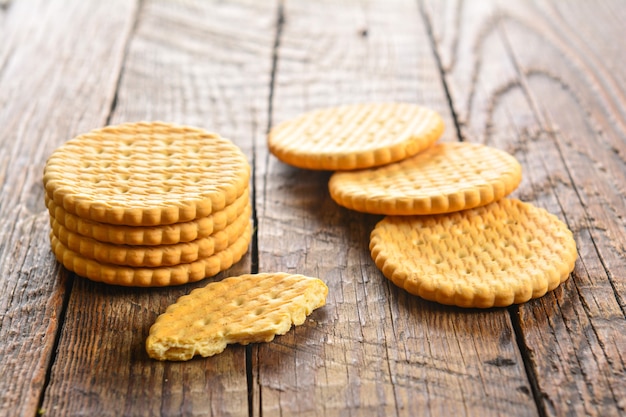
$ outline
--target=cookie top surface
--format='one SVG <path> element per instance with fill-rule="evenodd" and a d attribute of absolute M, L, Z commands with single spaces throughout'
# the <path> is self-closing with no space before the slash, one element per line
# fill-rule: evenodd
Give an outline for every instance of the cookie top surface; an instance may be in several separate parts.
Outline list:
<path fill-rule="evenodd" d="M 268 138 L 268 148 L 277 158 L 286 163 L 301 168 L 319 170 L 352 170 L 373 167 L 401 160 L 415 154 L 428 147 L 442 135 L 444 128 L 443 120 L 437 112 L 417 105 L 406 103 L 370 103 L 348 105 L 311 111 L 279 124 L 271 129 Z"/>
<path fill-rule="evenodd" d="M 67 142 L 52 153 L 45 166 L 43 180 L 47 195 L 65 210 L 80 217 L 104 223 L 137 226 L 162 225 L 188 221 L 205 216 L 222 209 L 237 199 L 248 186 L 250 167 L 244 154 L 232 141 L 197 128 L 157 122 L 141 122 L 109 126 L 83 134 Z"/>
<path fill-rule="evenodd" d="M 217 274 L 229 268 L 241 259 L 247 251 L 251 240 L 252 232 L 252 225 L 250 224 L 241 236 L 228 247 L 206 258 L 199 259 L 193 262 L 180 264 L 172 266 L 154 267 L 136 267 L 124 266 L 102 263 L 85 257 L 69 249 L 58 240 L 54 234 L 50 232 L 50 241 L 52 250 L 56 258 L 65 268 L 91 280 L 108 284 L 124 286 L 145 287 L 161 287 L 179 285 L 200 280 Z"/>
<path fill-rule="evenodd" d="M 249 192 L 247 188 L 243 194 L 232 203 L 221 210 L 213 212 L 209 215 L 186 222 L 156 226 L 137 226 L 115 225 L 97 222 L 79 217 L 66 211 L 45 195 L 45 203 L 48 209 L 50 216 L 70 231 L 95 240 L 120 245 L 141 245 L 152 246 L 173 244 L 191 241 L 209 236 L 224 229 L 238 218 L 250 205 Z"/>
<path fill-rule="evenodd" d="M 313 310 L 324 305 L 329 288 L 319 279 L 300 275 L 284 273 L 262 273 L 230 277 L 218 282 L 209 283 L 206 287 L 195 289 L 191 293 L 180 298 L 158 317 L 150 330 L 146 343 L 146 349 L 150 357 L 161 360 L 190 360 L 194 355 L 211 356 L 223 351 L 227 344 L 236 343 L 246 344 L 256 342 L 269 342 L 277 335 L 285 334 L 294 325 L 300 325 Z"/>
<path fill-rule="evenodd" d="M 411 293 L 428 300 L 450 305 L 484 308 L 522 303 L 545 294 L 567 279 L 574 266 L 578 254 L 571 231 L 555 216 L 545 210 L 514 199 L 503 199 L 486 206 L 444 215 L 420 216 L 389 216 L 380 221 L 371 233 L 370 244 L 371 255 L 377 266 L 393 283 Z"/>
<path fill-rule="evenodd" d="M 340 205 L 353 210 L 374 214 L 397 215 L 415 215 L 445 213 L 477 207 L 497 200 L 507 195 L 517 188 L 522 179 L 522 167 L 512 155 L 498 149 L 478 144 L 462 142 L 436 144 L 414 156 L 399 162 L 380 167 L 350 172 L 335 172 L 329 180 L 329 189 L 332 199 Z"/>

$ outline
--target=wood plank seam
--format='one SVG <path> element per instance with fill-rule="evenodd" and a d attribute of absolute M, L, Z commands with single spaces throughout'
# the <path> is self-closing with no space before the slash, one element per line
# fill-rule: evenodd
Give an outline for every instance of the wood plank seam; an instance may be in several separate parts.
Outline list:
<path fill-rule="evenodd" d="M 266 134 L 268 133 L 272 125 L 273 105 L 273 96 L 275 84 L 279 51 L 282 33 L 285 22 L 284 0 L 279 0 L 276 10 L 275 28 L 274 41 L 272 45 L 268 100 Z M 251 174 L 252 180 L 251 195 L 253 233 L 250 249 L 251 263 L 251 273 L 259 273 L 259 255 L 258 228 L 259 224 L 257 208 L 257 186 L 256 181 L 257 167 L 256 154 L 257 156 L 256 141 L 253 141 L 252 148 Z M 256 390 L 254 384 L 254 362 L 252 357 L 253 353 L 258 351 L 254 349 L 248 344 L 245 348 L 245 362 L 246 374 L 248 409 L 248 416 L 253 417 L 255 413 L 254 403 L 255 399 L 254 392 L 258 391 L 258 414 L 262 416 L 262 403 L 261 390 Z M 253 132 L 256 131 L 256 120 L 253 120 Z M 265 179 L 262 184 L 268 184 Z M 270 157 L 268 152 L 266 159 Z M 257 369 L 257 376 L 259 373 L 259 369 Z M 257 368 L 259 362 L 257 359 Z"/>
<path fill-rule="evenodd" d="M 532 365 L 532 354 L 529 348 L 524 341 L 523 331 L 519 317 L 519 305 L 514 305 L 507 309 L 509 313 L 518 348 L 523 359 L 523 363 L 527 378 L 531 387 L 531 394 L 536 405 L 539 417 L 547 417 L 548 415 L 545 404 L 545 398 L 542 394 L 539 383 L 539 379 Z"/>
<path fill-rule="evenodd" d="M 133 16 L 133 24 L 130 30 L 124 49 L 121 65 L 117 76 L 117 80 L 114 95 L 110 105 L 109 112 L 106 119 L 105 125 L 110 125 L 116 109 L 118 101 L 118 96 L 126 67 L 126 62 L 129 55 L 132 39 L 138 28 L 141 14 L 144 8 L 145 0 L 137 0 L 137 5 L 135 9 L 135 16 Z"/>
<path fill-rule="evenodd" d="M 270 78 L 269 94 L 268 98 L 269 102 L 268 110 L 267 131 L 268 133 L 273 123 L 272 116 L 273 118 L 273 101 L 276 78 L 277 66 L 279 55 L 279 51 L 285 20 L 284 0 L 280 0 L 277 8 L 276 31 L 272 52 L 272 58 Z"/>
<path fill-rule="evenodd" d="M 64 291 L 62 304 L 58 318 L 58 323 L 51 351 L 51 356 L 48 360 L 44 379 L 39 396 L 37 407 L 37 413 L 43 414 L 43 404 L 47 388 L 51 380 L 52 370 L 58 357 L 57 353 L 60 343 L 62 333 L 64 329 L 71 292 L 74 284 L 75 274 L 60 267 L 60 274 L 66 277 L 65 293 Z"/>
<path fill-rule="evenodd" d="M 441 81 L 455 129 L 455 135 L 459 141 L 465 141 L 461 133 L 459 118 L 454 105 L 449 87 L 445 77 L 447 72 L 443 65 L 442 59 L 437 46 L 431 20 L 426 12 L 423 0 L 420 0 L 419 5 L 420 14 L 425 24 L 427 34 L 440 75 Z"/>

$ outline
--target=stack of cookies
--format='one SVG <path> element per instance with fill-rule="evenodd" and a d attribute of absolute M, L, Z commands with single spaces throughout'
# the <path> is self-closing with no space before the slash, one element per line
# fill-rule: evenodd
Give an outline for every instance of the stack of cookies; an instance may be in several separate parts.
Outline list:
<path fill-rule="evenodd" d="M 574 266 L 578 252 L 570 230 L 555 216 L 530 204 L 506 197 L 519 186 L 522 176 L 521 165 L 512 155 L 491 147 L 466 142 L 437 143 L 444 129 L 442 118 L 433 110 L 407 103 L 375 103 L 350 105 L 313 111 L 279 124 L 269 132 L 268 145 L 271 152 L 283 162 L 305 169 L 334 170 L 329 182 L 330 195 L 337 204 L 356 211 L 387 216 L 375 226 L 370 238 L 370 252 L 377 266 L 389 280 L 411 293 L 439 303 L 482 308 L 520 303 L 543 295 L 567 279 Z"/>
<path fill-rule="evenodd" d="M 139 122 L 97 129 L 72 139 L 53 152 L 45 166 L 43 180 L 51 226 L 50 240 L 55 257 L 68 269 L 91 280 L 125 286 L 164 286 L 182 284 L 215 275 L 241 259 L 248 249 L 252 233 L 249 188 L 250 167 L 243 152 L 229 140 L 197 128 L 156 122 Z"/>

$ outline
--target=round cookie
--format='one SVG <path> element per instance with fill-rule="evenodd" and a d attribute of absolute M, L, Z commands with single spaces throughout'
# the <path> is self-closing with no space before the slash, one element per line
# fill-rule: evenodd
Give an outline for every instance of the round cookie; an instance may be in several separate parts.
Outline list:
<path fill-rule="evenodd" d="M 558 218 L 545 210 L 514 199 L 503 199 L 486 206 L 449 214 L 426 216 L 389 216 L 380 221 L 371 233 L 370 244 L 371 256 L 385 277 L 410 293 L 431 301 L 463 307 L 487 308 L 522 303 L 542 296 L 566 280 L 573 269 L 577 255 L 576 245 L 571 232 Z"/>
<path fill-rule="evenodd" d="M 252 228 L 250 224 L 241 236 L 229 247 L 210 256 L 190 263 L 186 263 L 173 266 L 156 267 L 152 268 L 144 267 L 139 268 L 100 263 L 94 260 L 85 258 L 64 246 L 51 231 L 50 238 L 52 250 L 59 262 L 63 264 L 65 268 L 83 277 L 99 282 L 124 286 L 149 287 L 158 287 L 178 285 L 196 281 L 215 275 L 228 268 L 241 259 L 248 249 L 252 234 Z"/>
<path fill-rule="evenodd" d="M 285 121 L 272 128 L 268 136 L 268 145 L 270 152 L 283 162 L 301 168 L 317 170 L 352 170 L 373 167 L 401 160 L 415 154 L 428 147 L 442 135 L 444 128 L 443 120 L 437 112 L 417 105 L 406 103 L 371 103 L 347 105 L 311 111 L 291 120 Z"/>
<path fill-rule="evenodd" d="M 144 245 L 148 246 L 167 245 L 191 241 L 209 236 L 224 229 L 239 217 L 250 204 L 248 188 L 233 203 L 220 210 L 212 213 L 208 216 L 186 222 L 160 226 L 130 226 L 105 224 L 82 218 L 67 212 L 56 204 L 45 194 L 45 200 L 50 216 L 54 217 L 56 221 L 70 231 L 95 240 L 120 245 Z"/>
<path fill-rule="evenodd" d="M 229 140 L 197 128 L 156 122 L 141 122 L 104 127 L 81 135 L 67 142 L 52 153 L 45 166 L 43 180 L 46 192 L 51 199 L 65 210 L 82 218 L 104 223 L 134 226 L 146 226 L 163 225 L 184 222 L 207 216 L 233 203 L 248 186 L 250 167 L 243 152 Z"/>
<path fill-rule="evenodd" d="M 447 213 L 481 206 L 497 200 L 507 195 L 517 188 L 522 179 L 522 167 L 512 155 L 498 149 L 478 144 L 463 142 L 453 143 L 439 143 L 412 157 L 396 163 L 380 167 L 350 172 L 334 172 L 329 181 L 329 191 L 332 199 L 338 204 L 350 209 L 373 214 L 396 215 L 417 215 Z"/>
<path fill-rule="evenodd" d="M 231 224 L 222 230 L 203 238 L 200 238 L 190 242 L 182 242 L 174 244 L 154 246 L 132 245 L 117 245 L 88 238 L 68 230 L 53 218 L 51 218 L 51 225 L 54 236 L 66 247 L 84 257 L 103 263 L 126 266 L 139 267 L 148 267 L 171 266 L 183 263 L 189 263 L 212 255 L 226 248 L 236 240 L 250 223 L 251 208 L 248 204 L 247 209 Z"/>

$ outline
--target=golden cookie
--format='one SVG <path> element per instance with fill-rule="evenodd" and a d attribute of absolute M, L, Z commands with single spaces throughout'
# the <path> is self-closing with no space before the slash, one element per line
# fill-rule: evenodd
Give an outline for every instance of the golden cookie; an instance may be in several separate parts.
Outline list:
<path fill-rule="evenodd" d="M 56 258 L 69 270 L 79 275 L 92 280 L 116 285 L 144 287 L 157 287 L 178 285 L 196 281 L 215 275 L 230 267 L 241 259 L 248 249 L 252 233 L 252 227 L 250 224 L 241 236 L 229 247 L 210 256 L 193 262 L 173 266 L 155 267 L 151 268 L 122 266 L 100 263 L 94 260 L 86 258 L 66 248 L 51 232 L 50 236 L 51 246 Z"/>
<path fill-rule="evenodd" d="M 435 144 L 430 148 L 408 159 L 381 167 L 351 172 L 335 172 L 329 180 L 329 189 L 331 197 L 336 203 L 350 209 L 366 213 L 392 215 L 413 215 L 432 214 L 452 212 L 481 206 L 500 199 L 515 190 L 521 181 L 522 169 L 518 161 L 511 155 L 503 151 L 482 145 L 463 142 Z"/>
<path fill-rule="evenodd" d="M 301 325 L 313 310 L 324 305 L 328 289 L 322 281 L 316 278 L 284 273 L 251 274 L 227 278 L 219 282 L 209 283 L 206 287 L 195 289 L 191 293 L 180 298 L 156 319 L 150 330 L 146 343 L 146 349 L 150 357 L 160 360 L 188 360 L 197 354 L 205 357 L 214 355 L 223 351 L 227 345 L 235 343 L 246 344 L 257 342 L 269 342 L 277 335 L 285 334 L 293 325 Z"/>
<path fill-rule="evenodd" d="M 542 296 L 566 280 L 573 269 L 577 255 L 576 245 L 571 232 L 557 217 L 538 207 L 512 199 L 503 199 L 486 206 L 449 214 L 425 216 L 388 216 L 377 224 L 371 234 L 370 247 L 372 257 L 382 273 L 396 285 L 425 299 L 451 305 L 484 308 L 522 303 Z"/>
<path fill-rule="evenodd" d="M 45 200 L 50 216 L 55 218 L 60 224 L 70 231 L 95 240 L 121 245 L 165 245 L 191 241 L 209 236 L 214 233 L 220 231 L 237 219 L 250 204 L 248 188 L 232 203 L 221 210 L 214 212 L 208 216 L 186 222 L 160 226 L 135 226 L 113 225 L 91 221 L 67 212 L 56 204 L 45 194 Z"/>
<path fill-rule="evenodd" d="M 317 110 L 306 113 L 292 120 L 285 121 L 271 129 L 268 138 L 268 148 L 277 158 L 286 163 L 301 168 L 319 170 L 350 170 L 373 167 L 401 160 L 417 153 L 428 147 L 442 135 L 444 128 L 443 120 L 438 113 L 432 110 L 409 103 L 373 103 L 369 104 L 355 104 Z"/>
<path fill-rule="evenodd" d="M 250 167 L 243 152 L 229 140 L 201 129 L 158 122 L 140 122 L 104 127 L 79 136 L 67 142 L 52 153 L 45 166 L 43 180 L 46 192 L 51 199 L 65 210 L 82 218 L 109 224 L 120 224 L 132 226 L 152 226 L 185 222 L 207 216 L 233 203 L 248 186 Z"/>
<path fill-rule="evenodd" d="M 215 253 L 225 249 L 239 237 L 250 223 L 251 208 L 248 204 L 247 209 L 230 225 L 224 229 L 209 236 L 189 242 L 185 242 L 168 245 L 144 246 L 118 245 L 102 242 L 71 232 L 51 217 L 51 226 L 54 235 L 64 246 L 84 257 L 103 263 L 126 266 L 145 267 L 173 266 L 183 263 L 188 263 L 211 256 Z"/>

